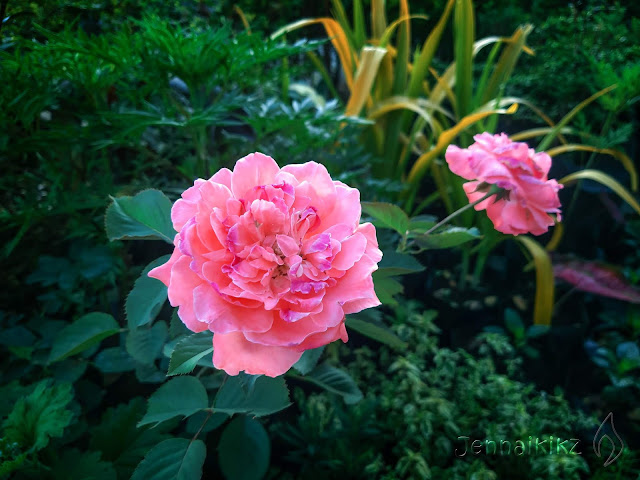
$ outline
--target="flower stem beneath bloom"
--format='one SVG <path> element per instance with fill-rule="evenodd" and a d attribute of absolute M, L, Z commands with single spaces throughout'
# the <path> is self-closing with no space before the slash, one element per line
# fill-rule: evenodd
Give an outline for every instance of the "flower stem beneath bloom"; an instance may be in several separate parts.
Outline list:
<path fill-rule="evenodd" d="M 427 231 L 424 235 L 429 235 L 442 226 L 446 224 L 451 220 L 459 215 L 465 211 L 471 208 L 484 201 L 490 197 L 499 193 L 503 190 L 499 187 L 493 184 L 490 189 L 485 196 L 472 203 L 468 204 L 452 213 L 439 222 Z"/>

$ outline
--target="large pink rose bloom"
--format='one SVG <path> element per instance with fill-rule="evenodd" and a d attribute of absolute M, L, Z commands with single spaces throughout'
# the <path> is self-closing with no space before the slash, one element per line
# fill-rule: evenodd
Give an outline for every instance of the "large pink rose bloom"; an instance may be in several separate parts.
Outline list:
<path fill-rule="evenodd" d="M 547 178 L 551 163 L 551 157 L 544 152 L 537 153 L 525 143 L 511 141 L 506 134 L 492 135 L 487 133 L 474 136 L 475 143 L 465 150 L 451 144 L 447 149 L 445 157 L 452 172 L 470 181 L 462 185 L 470 203 L 477 201 L 487 194 L 489 185 L 496 185 L 505 190 L 497 196 L 493 196 L 475 206 L 478 211 L 485 209 L 497 231 L 515 235 L 529 233 L 540 235 L 548 231 L 548 227 L 554 225 L 554 220 L 548 213 L 555 213 L 558 221 L 561 220 L 558 190 L 563 187 L 552 179 Z"/>
<path fill-rule="evenodd" d="M 244 370 L 247 374 L 263 374 L 273 377 L 283 374 L 301 357 L 303 351 L 321 346 L 340 339 L 346 343 L 345 315 L 381 304 L 374 291 L 372 276 L 383 254 L 378 248 L 375 227 L 369 223 L 359 224 L 361 212 L 359 191 L 331 178 L 323 165 L 313 162 L 280 168 L 272 158 L 255 152 L 239 160 L 232 171 L 222 169 L 207 181 L 198 179 L 173 206 L 171 216 L 177 234 L 174 240 L 175 250 L 167 263 L 149 272 L 149 276 L 160 280 L 168 286 L 168 297 L 172 306 L 179 306 L 178 314 L 187 327 L 194 332 L 213 330 L 213 365 L 233 376 Z"/>

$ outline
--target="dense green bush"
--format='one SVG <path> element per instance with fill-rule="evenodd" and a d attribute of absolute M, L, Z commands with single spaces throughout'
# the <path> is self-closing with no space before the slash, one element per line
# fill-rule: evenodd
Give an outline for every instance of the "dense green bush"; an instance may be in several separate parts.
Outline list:
<path fill-rule="evenodd" d="M 638 472 L 635 455 L 628 451 L 616 467 L 601 468 L 589 454 L 592 436 L 600 421 L 571 407 L 560 392 L 549 393 L 538 390 L 523 379 L 523 362 L 505 336 L 491 333 L 478 336 L 473 345 L 474 354 L 461 349 L 455 350 L 439 346 L 438 329 L 433 322 L 436 312 L 422 309 L 420 303 L 406 302 L 393 314 L 392 329 L 406 344 L 406 348 L 395 351 L 387 347 L 372 349 L 365 345 L 355 350 L 342 349 L 333 360 L 347 366 L 359 385 L 364 385 L 364 400 L 353 406 L 345 406 L 341 400 L 326 393 L 306 396 L 298 389 L 296 397 L 301 413 L 290 423 L 275 423 L 270 430 L 280 442 L 279 451 L 287 463 L 278 463 L 283 472 L 295 469 L 291 478 L 382 478 L 386 479 L 421 478 L 470 478 L 567 479 L 594 478 L 629 478 Z M 537 453 L 527 450 L 524 455 L 493 453 L 492 447 L 483 443 L 481 454 L 474 454 L 470 448 L 464 456 L 465 443 L 459 436 L 470 437 L 469 444 L 475 439 L 500 441 L 521 439 L 528 443 L 529 436 L 547 441 L 550 435 L 564 439 L 577 438 L 582 455 Z"/>

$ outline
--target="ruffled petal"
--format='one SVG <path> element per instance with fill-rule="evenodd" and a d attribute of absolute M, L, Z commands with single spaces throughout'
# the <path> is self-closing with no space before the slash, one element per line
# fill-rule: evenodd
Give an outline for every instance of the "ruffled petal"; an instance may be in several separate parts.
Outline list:
<path fill-rule="evenodd" d="M 213 337 L 213 363 L 216 368 L 223 370 L 230 375 L 238 375 L 240 371 L 253 375 L 265 375 L 271 377 L 276 377 L 285 373 L 299 360 L 303 352 L 291 348 L 268 346 L 249 342 L 242 333 L 238 332 L 225 334 L 215 333 Z"/>

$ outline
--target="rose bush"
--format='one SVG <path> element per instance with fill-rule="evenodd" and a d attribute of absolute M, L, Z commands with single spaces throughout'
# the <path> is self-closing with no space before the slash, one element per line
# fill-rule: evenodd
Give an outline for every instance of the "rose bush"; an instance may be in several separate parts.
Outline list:
<path fill-rule="evenodd" d="M 464 150 L 452 144 L 447 148 L 445 158 L 452 172 L 470 181 L 462 185 L 470 203 L 480 200 L 487 192 L 490 185 L 495 185 L 504 190 L 497 197 L 491 197 L 477 204 L 474 208 L 479 211 L 485 208 L 497 231 L 515 235 L 529 233 L 540 235 L 548 231 L 548 227 L 554 225 L 554 220 L 548 213 L 555 213 L 557 220 L 561 220 L 558 192 L 563 186 L 547 178 L 552 163 L 550 156 L 544 152 L 536 152 L 525 143 L 511 141 L 506 134 L 492 135 L 487 133 L 474 136 L 475 143 Z"/>
<path fill-rule="evenodd" d="M 232 171 L 223 168 L 208 180 L 198 179 L 172 207 L 171 216 L 176 232 L 173 254 L 167 263 L 150 271 L 148 275 L 166 284 L 171 305 L 179 307 L 178 314 L 186 326 L 194 332 L 213 330 L 213 365 L 233 376 L 244 370 L 248 374 L 282 375 L 299 359 L 304 351 L 341 339 L 346 343 L 345 315 L 380 304 L 373 287 L 372 274 L 382 256 L 377 243 L 375 227 L 369 223 L 359 224 L 361 212 L 359 191 L 331 178 L 323 165 L 313 162 L 280 168 L 272 158 L 260 153 L 253 153 L 239 160 Z"/>

